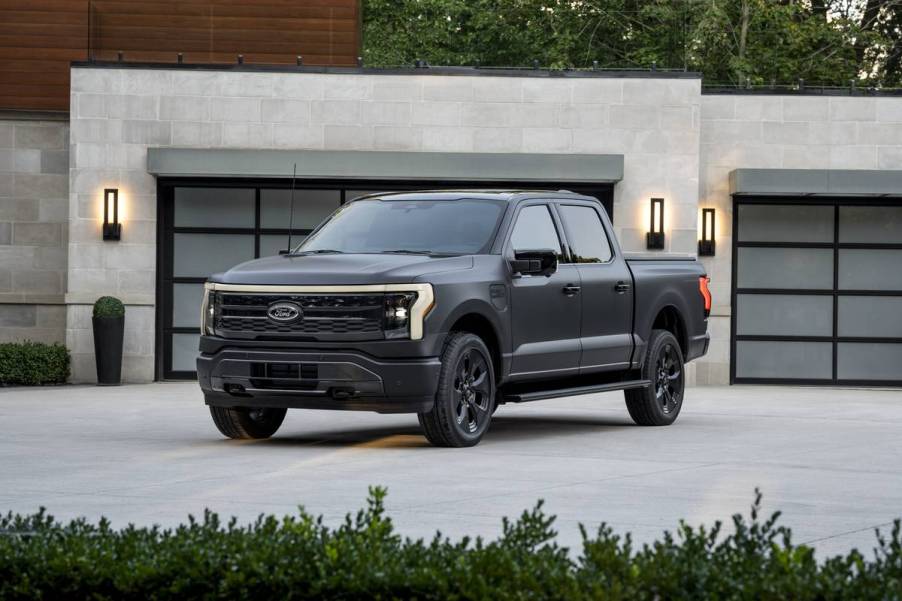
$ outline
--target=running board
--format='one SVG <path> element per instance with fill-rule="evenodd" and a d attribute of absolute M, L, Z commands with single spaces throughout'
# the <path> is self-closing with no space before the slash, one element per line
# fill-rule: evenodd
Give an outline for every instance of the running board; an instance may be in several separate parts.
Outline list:
<path fill-rule="evenodd" d="M 517 403 L 571 396 L 617 391 L 631 389 L 641 388 L 651 385 L 651 380 L 632 380 L 612 383 L 556 389 L 540 390 L 533 392 L 521 392 L 503 396 L 503 402 Z"/>

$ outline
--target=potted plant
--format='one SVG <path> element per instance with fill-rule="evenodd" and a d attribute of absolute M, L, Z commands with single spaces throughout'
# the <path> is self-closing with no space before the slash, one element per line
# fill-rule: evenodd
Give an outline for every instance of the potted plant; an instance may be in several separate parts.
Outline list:
<path fill-rule="evenodd" d="M 125 309 L 123 303 L 115 297 L 105 296 L 98 299 L 93 306 L 93 315 L 92 319 L 94 340 L 97 379 L 99 385 L 119 385 L 121 381 L 121 368 L 123 348 L 124 322 Z"/>

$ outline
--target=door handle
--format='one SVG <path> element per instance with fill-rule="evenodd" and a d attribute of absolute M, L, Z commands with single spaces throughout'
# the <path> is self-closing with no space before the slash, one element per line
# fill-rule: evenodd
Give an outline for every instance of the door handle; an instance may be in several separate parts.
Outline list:
<path fill-rule="evenodd" d="M 573 296 L 579 293 L 582 287 L 570 284 L 569 284 L 564 286 L 562 290 L 566 296 Z"/>
<path fill-rule="evenodd" d="M 622 294 L 630 290 L 631 286 L 627 282 L 620 281 L 615 284 L 614 287 L 615 292 Z"/>

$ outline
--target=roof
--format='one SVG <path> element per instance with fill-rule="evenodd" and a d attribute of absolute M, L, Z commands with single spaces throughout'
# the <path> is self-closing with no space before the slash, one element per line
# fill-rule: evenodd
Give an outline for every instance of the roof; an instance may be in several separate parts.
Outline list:
<path fill-rule="evenodd" d="M 514 201 L 535 198 L 549 199 L 554 198 L 563 198 L 585 200 L 598 200 L 592 197 L 565 190 L 524 190 L 458 189 L 448 189 L 446 190 L 433 190 L 386 192 L 375 193 L 353 198 L 352 201 L 367 199 L 414 200 L 456 200 L 465 199 Z"/>

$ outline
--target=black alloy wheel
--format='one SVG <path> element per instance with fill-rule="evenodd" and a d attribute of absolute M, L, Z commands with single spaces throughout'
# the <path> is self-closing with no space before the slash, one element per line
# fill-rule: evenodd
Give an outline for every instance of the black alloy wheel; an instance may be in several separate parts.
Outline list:
<path fill-rule="evenodd" d="M 654 330 L 649 340 L 644 364 L 641 370 L 642 379 L 650 381 L 650 385 L 644 387 L 624 391 L 627 408 L 632 419 L 637 425 L 652 426 L 670 425 L 676 420 L 682 408 L 685 384 L 684 360 L 681 348 L 674 334 L 665 330 Z"/>
<path fill-rule="evenodd" d="M 478 431 L 481 424 L 488 420 L 491 408 L 492 393 L 489 389 L 489 383 L 490 379 L 487 359 L 476 349 L 471 348 L 461 354 L 455 371 L 456 375 L 453 386 L 453 393 L 455 406 L 456 422 L 461 431 L 468 434 L 472 434 Z"/>
<path fill-rule="evenodd" d="M 426 437 L 432 445 L 446 447 L 465 447 L 477 445 L 490 426 L 495 404 L 496 386 L 491 354 L 482 339 L 474 334 L 466 332 L 455 332 L 449 335 L 441 356 L 442 365 L 435 400 L 430 411 L 418 413 L 418 419 Z"/>
<path fill-rule="evenodd" d="M 663 413 L 668 414 L 678 409 L 682 401 L 683 389 L 683 378 L 682 359 L 678 356 L 674 344 L 666 343 L 658 354 L 656 365 L 655 396 L 662 409 Z"/>

